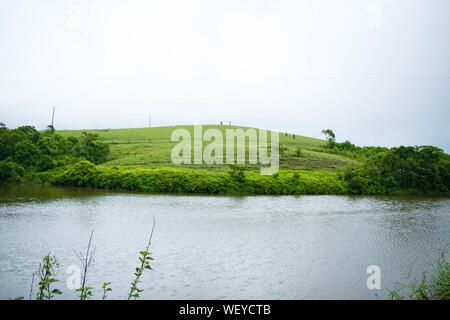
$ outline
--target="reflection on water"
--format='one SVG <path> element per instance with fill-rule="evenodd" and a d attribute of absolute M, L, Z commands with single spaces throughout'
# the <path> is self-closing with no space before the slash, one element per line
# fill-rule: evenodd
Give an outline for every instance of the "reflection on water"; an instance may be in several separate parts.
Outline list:
<path fill-rule="evenodd" d="M 108 192 L 101 190 L 95 189 L 64 187 L 59 187 L 24 184 L 0 184 L 0 203 L 15 203 L 19 202 L 42 201 L 56 200 L 66 198 L 83 198 L 108 194 Z"/>
<path fill-rule="evenodd" d="M 237 197 L 156 195 L 116 193 L 96 190 L 19 185 L 0 185 L 0 299 L 29 294 L 32 273 L 42 257 L 50 251 L 61 261 L 60 282 L 57 287 L 63 291 L 63 298 L 74 298 L 76 294 L 65 287 L 67 266 L 78 263 L 72 249 L 85 249 L 91 230 L 95 230 L 94 239 L 96 254 L 88 280 L 97 298 L 101 298 L 101 283 L 112 281 L 112 298 L 125 298 L 137 262 L 138 251 L 144 249 L 152 224 L 152 215 L 157 221 L 152 249 L 155 259 L 152 271 L 143 274 L 143 298 L 156 299 L 331 299 L 371 299 L 386 298 L 396 282 L 405 282 L 419 277 L 430 262 L 450 244 L 450 199 L 422 197 L 357 197 L 331 196 Z M 368 290 L 366 286 L 366 267 L 373 264 L 381 267 L 382 290 Z"/>

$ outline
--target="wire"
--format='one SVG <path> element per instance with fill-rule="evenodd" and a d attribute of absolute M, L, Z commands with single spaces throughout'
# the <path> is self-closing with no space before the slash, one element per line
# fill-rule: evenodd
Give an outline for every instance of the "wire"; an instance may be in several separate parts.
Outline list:
<path fill-rule="evenodd" d="M 48 105 L 34 105 L 18 104 L 0 104 L 0 106 L 4 106 L 17 107 L 34 108 L 52 108 L 52 106 Z"/>

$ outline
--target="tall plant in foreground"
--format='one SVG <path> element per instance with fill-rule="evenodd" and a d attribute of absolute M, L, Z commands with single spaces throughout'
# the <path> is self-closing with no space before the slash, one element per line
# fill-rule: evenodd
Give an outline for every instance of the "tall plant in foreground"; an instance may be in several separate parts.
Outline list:
<path fill-rule="evenodd" d="M 135 300 L 140 297 L 140 293 L 144 290 L 137 287 L 137 286 L 140 281 L 140 278 L 145 270 L 146 269 L 152 270 L 149 260 L 154 260 L 150 255 L 152 254 L 149 250 L 151 243 L 152 238 L 155 225 L 156 221 L 153 215 L 153 224 L 152 229 L 148 243 L 145 251 L 140 251 L 140 258 L 139 256 L 140 265 L 136 268 L 136 272 L 133 274 L 136 276 L 134 281 L 131 283 L 131 287 L 130 291 L 128 295 L 128 301 L 132 298 Z"/>
<path fill-rule="evenodd" d="M 87 272 L 92 261 L 95 253 L 95 247 L 93 251 L 90 251 L 91 243 L 94 230 L 93 232 L 92 230 L 89 240 L 86 252 L 84 256 L 83 257 L 82 252 L 77 253 L 74 249 L 74 251 L 81 263 L 83 270 L 81 282 L 81 287 L 75 291 L 80 292 L 80 300 L 85 300 L 89 298 L 93 295 L 92 292 L 93 287 L 90 287 L 86 286 Z"/>
<path fill-rule="evenodd" d="M 39 268 L 36 274 L 39 279 L 38 287 L 37 300 L 51 300 L 55 294 L 61 294 L 61 291 L 57 289 L 51 289 L 52 283 L 57 282 L 56 273 L 60 266 L 55 257 L 50 255 L 50 253 L 46 256 L 45 256 L 41 264 L 39 264 Z"/>
<path fill-rule="evenodd" d="M 102 284 L 103 293 L 102 300 L 104 300 L 108 297 L 107 293 L 113 290 L 108 286 L 112 283 L 110 282 L 106 282 Z"/>

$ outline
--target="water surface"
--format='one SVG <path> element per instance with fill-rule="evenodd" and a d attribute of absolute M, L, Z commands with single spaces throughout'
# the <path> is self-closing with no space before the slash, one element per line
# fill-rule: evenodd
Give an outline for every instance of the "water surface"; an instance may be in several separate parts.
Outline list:
<path fill-rule="evenodd" d="M 0 298 L 23 296 L 28 297 L 33 272 L 42 258 L 49 252 L 57 256 L 61 266 L 56 287 L 63 291 L 62 298 L 76 298 L 76 293 L 66 288 L 67 266 L 80 264 L 73 250 L 85 250 L 91 230 L 94 230 L 95 258 L 88 275 L 88 285 L 94 287 L 94 297 L 101 298 L 101 283 L 112 281 L 112 298 L 125 299 L 137 263 L 138 252 L 145 249 L 154 216 L 156 220 L 152 249 L 154 255 L 153 270 L 144 273 L 140 287 L 145 291 L 140 295 L 145 299 L 376 299 L 389 298 L 388 290 L 397 287 L 396 283 L 407 282 L 420 278 L 422 273 L 450 243 L 450 199 L 418 197 L 272 196 L 241 197 L 157 195 L 122 193 L 82 189 L 19 185 L 0 185 Z M 366 285 L 368 265 L 378 265 L 381 269 L 381 290 L 369 290 Z"/>

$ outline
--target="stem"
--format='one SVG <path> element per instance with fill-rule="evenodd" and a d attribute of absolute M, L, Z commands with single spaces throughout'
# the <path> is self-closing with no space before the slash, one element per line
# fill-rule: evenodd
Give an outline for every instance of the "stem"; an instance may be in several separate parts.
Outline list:
<path fill-rule="evenodd" d="M 130 292 L 128 296 L 128 301 L 131 298 L 134 292 L 137 288 L 137 285 L 139 282 L 140 277 L 144 271 L 146 259 L 148 254 L 148 251 L 150 247 L 153 234 L 155 226 L 156 221 L 154 215 L 153 218 L 153 224 L 152 229 L 148 243 L 145 252 L 145 254 L 143 254 L 141 264 L 139 268 L 139 272 L 136 272 L 136 277 L 132 285 Z"/>

